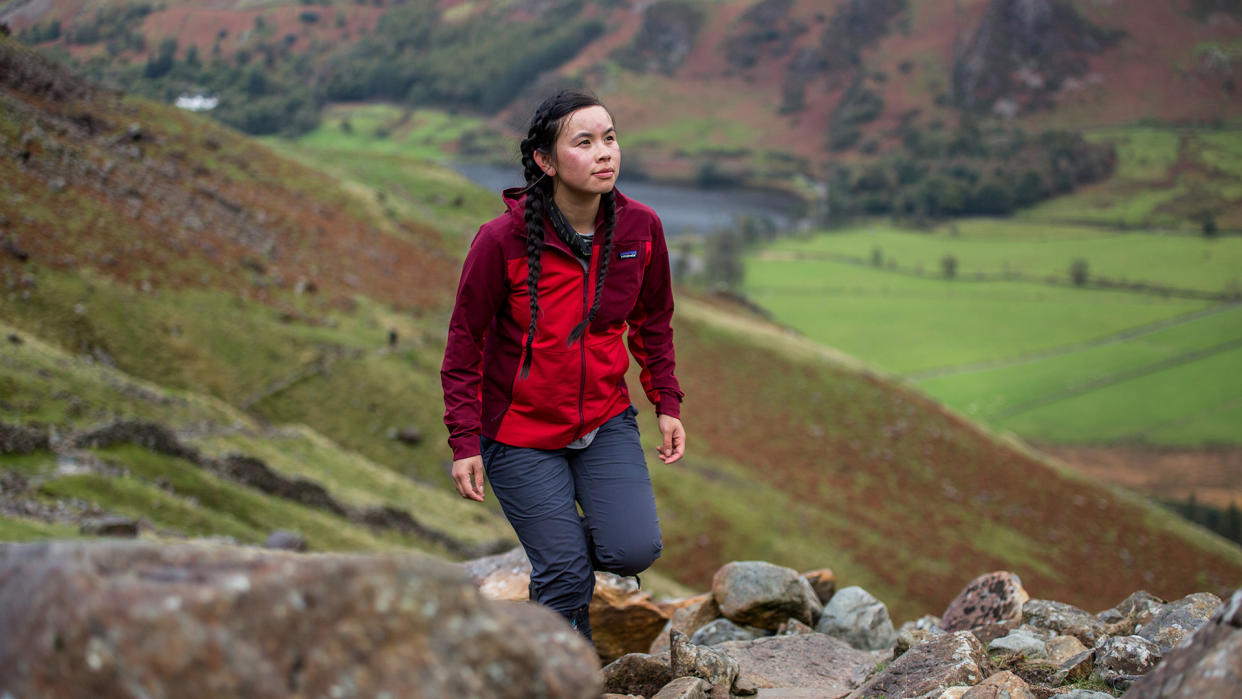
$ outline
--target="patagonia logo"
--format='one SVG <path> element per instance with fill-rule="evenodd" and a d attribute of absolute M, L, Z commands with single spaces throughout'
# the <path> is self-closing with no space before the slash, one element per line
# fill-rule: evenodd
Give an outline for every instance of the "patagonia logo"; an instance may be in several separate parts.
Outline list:
<path fill-rule="evenodd" d="M 623 251 L 619 253 L 619 259 L 625 259 L 636 258 L 639 254 L 637 250 L 633 250 L 629 251 Z"/>

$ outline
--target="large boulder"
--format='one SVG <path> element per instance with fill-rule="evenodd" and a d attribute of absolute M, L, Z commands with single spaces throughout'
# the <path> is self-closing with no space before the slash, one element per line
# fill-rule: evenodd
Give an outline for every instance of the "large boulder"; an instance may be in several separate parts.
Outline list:
<path fill-rule="evenodd" d="M 875 676 L 849 695 L 853 699 L 877 697 L 915 697 L 956 686 L 974 686 L 993 673 L 985 648 L 974 635 L 966 630 L 929 637 L 896 659 Z"/>
<path fill-rule="evenodd" d="M 938 624 L 944 631 L 982 630 L 999 627 L 992 635 L 1004 635 L 1003 631 L 1017 626 L 1022 621 L 1022 607 L 1030 598 L 1017 575 L 1006 571 L 998 571 L 981 576 L 970 582 L 950 604 Z"/>
<path fill-rule="evenodd" d="M 822 610 L 822 604 L 808 580 L 792 569 L 761 561 L 742 561 L 727 563 L 715 573 L 712 583 L 712 592 L 722 614 L 734 622 L 774 631 L 790 617 L 811 625 L 817 621 Z"/>
<path fill-rule="evenodd" d="M 738 661 L 741 676 L 760 688 L 777 688 L 788 691 L 794 688 L 815 692 L 808 695 L 825 699 L 844 696 L 861 684 L 885 654 L 857 650 L 839 640 L 820 634 L 812 633 L 799 635 L 766 637 L 750 641 L 732 641 L 716 646 Z M 774 689 L 772 696 L 780 696 Z"/>
<path fill-rule="evenodd" d="M 839 590 L 825 607 L 816 628 L 820 632 L 840 639 L 860 650 L 877 650 L 895 647 L 897 638 L 887 606 L 860 587 L 852 586 Z"/>
<path fill-rule="evenodd" d="M 0 693 L 25 697 L 196 697 L 378 696 L 598 697 L 601 689 L 598 661 L 591 647 L 558 616 L 534 605 L 489 602 L 453 567 L 423 555 L 308 555 L 237 547 L 113 540 L 0 545 Z"/>
<path fill-rule="evenodd" d="M 1163 661 L 1153 670 L 1132 686 L 1126 696 L 1133 699 L 1183 699 L 1236 696 L 1238 688 L 1242 686 L 1242 590 L 1238 590 L 1213 615 L 1208 622 L 1199 627 L 1187 640 L 1166 654 Z"/>
<path fill-rule="evenodd" d="M 1208 620 L 1222 604 L 1220 597 L 1210 593 L 1195 593 L 1167 604 L 1152 613 L 1150 620 L 1138 626 L 1136 634 L 1156 643 L 1165 654 Z"/>
<path fill-rule="evenodd" d="M 1023 623 L 1057 634 L 1074 636 L 1088 647 L 1093 647 L 1097 640 L 1105 634 L 1104 625 L 1098 618 L 1075 606 L 1065 603 L 1048 600 L 1030 600 L 1022 606 Z"/>

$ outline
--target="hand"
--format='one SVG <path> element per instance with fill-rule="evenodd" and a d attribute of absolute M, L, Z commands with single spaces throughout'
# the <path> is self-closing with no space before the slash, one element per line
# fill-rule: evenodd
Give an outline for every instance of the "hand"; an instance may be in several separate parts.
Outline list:
<path fill-rule="evenodd" d="M 657 448 L 658 456 L 664 464 L 671 464 L 681 459 L 684 453 L 686 438 L 685 431 L 680 419 L 666 415 L 658 415 L 658 425 L 662 435 L 662 445 Z"/>
<path fill-rule="evenodd" d="M 457 490 L 462 497 L 480 502 L 484 502 L 483 471 L 483 460 L 479 455 L 453 461 L 452 476 Z"/>

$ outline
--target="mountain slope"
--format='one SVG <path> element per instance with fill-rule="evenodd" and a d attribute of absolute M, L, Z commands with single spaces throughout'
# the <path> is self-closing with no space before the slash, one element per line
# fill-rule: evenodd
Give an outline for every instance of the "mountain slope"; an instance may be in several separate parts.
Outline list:
<path fill-rule="evenodd" d="M 899 130 L 956 121 L 960 110 L 1007 113 L 1033 131 L 1052 125 L 1081 129 L 1152 119 L 1205 124 L 1242 117 L 1236 94 L 1242 62 L 1238 41 L 1242 15 L 1234 3 L 1152 0 L 1117 3 L 1070 3 L 1063 0 L 837 0 L 827 3 L 804 0 L 666 0 L 656 3 L 500 2 L 263 4 L 190 0 L 154 5 L 134 3 L 128 13 L 108 14 L 88 0 L 11 3 L 0 18 L 32 41 L 63 48 L 99 74 L 117 77 L 161 57 L 161 41 L 177 41 L 161 73 L 177 76 L 170 93 L 216 83 L 197 71 L 219 59 L 211 74 L 265 63 L 270 80 L 278 79 L 272 69 L 310 57 L 298 72 L 328 100 L 378 98 L 494 110 L 509 105 L 509 117 L 521 121 L 529 112 L 529 99 L 548 85 L 527 63 L 603 92 L 630 133 L 652 139 L 663 151 L 650 165 L 693 175 L 684 136 L 667 133 L 672 126 L 731 122 L 750 131 L 743 144 L 728 130 L 691 134 L 725 161 L 775 175 L 794 167 L 813 172 L 835 159 L 827 138 L 829 126 L 843 118 L 857 119 L 862 143 L 890 146 Z M 386 75 L 370 62 L 383 44 L 393 46 Z M 484 43 L 537 32 L 543 40 L 514 46 Z M 236 98 L 254 102 L 274 97 L 257 84 Z M 865 90 L 874 106 L 851 114 L 859 90 Z M 492 66 L 480 48 L 510 57 L 506 66 Z M 472 98 L 479 75 L 495 84 Z M 473 73 L 446 80 L 463 64 L 479 68 Z M 199 69 L 182 65 L 192 46 Z M 503 79 L 499 72 L 520 66 L 523 70 Z M 550 36 L 572 25 L 579 34 Z"/>
<path fill-rule="evenodd" d="M 335 520 L 358 544 L 306 532 L 316 547 L 411 545 L 458 557 L 466 548 L 447 546 L 428 529 L 484 547 L 506 531 L 494 509 L 470 506 L 452 495 L 439 417 L 438 366 L 458 262 L 470 230 L 436 230 L 410 216 L 417 207 L 384 205 L 359 168 L 324 175 L 199 118 L 85 85 L 1 38 L 0 66 L 18 66 L 26 78 L 0 85 L 3 256 L 0 263 L 2 329 L 25 342 L 0 349 L 0 423 L 53 425 L 58 435 L 79 435 L 119 417 L 159 422 L 203 454 L 197 462 L 140 446 L 76 447 L 0 458 L 0 470 L 34 484 L 35 516 L 3 519 L 5 537 L 67 534 L 66 519 L 55 513 L 69 502 L 149 518 L 164 535 L 222 533 L 250 541 L 277 522 L 321 522 L 322 510 L 288 510 L 284 501 L 253 500 L 272 517 L 246 521 L 227 508 L 235 498 L 255 498 L 254 487 L 220 482 L 220 460 L 232 452 L 259 459 L 287 478 L 310 478 L 349 509 L 381 504 L 403 508 L 422 528 L 395 534 L 353 515 Z M 1242 576 L 1242 551 L 1136 499 L 1071 476 L 1019 445 L 998 439 L 909 390 L 724 304 L 681 292 L 675 329 L 691 451 L 682 466 L 652 466 L 667 546 L 655 574 L 699 587 L 725 560 L 762 558 L 805 569 L 826 566 L 889 601 L 899 619 L 933 611 L 980 572 L 1003 567 L 1019 572 L 1031 594 L 1103 609 L 1141 586 L 1165 597 L 1235 587 Z M 470 196 L 438 221 L 482 221 L 498 206 Z M 104 464 L 86 474 L 57 471 L 64 458 Z M 448 178 L 429 164 L 405 160 L 400 167 Z M 423 436 L 413 447 L 394 437 L 412 428 Z M 649 409 L 641 405 L 647 444 L 655 433 Z M 226 192 L 232 208 L 201 192 L 206 187 Z M 186 225 L 187 208 L 206 223 L 200 231 Z M 440 199 L 443 193 L 412 188 L 410 196 Z"/>

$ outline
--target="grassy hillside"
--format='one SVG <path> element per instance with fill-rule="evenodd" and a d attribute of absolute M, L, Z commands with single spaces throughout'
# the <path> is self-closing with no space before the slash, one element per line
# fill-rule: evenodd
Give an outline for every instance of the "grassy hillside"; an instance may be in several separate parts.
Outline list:
<path fill-rule="evenodd" d="M 280 146 L 293 160 L 199 118 L 82 85 L 8 42 L 0 39 L 0 121 L 5 210 L 15 203 L 49 215 L 9 215 L 4 226 L 0 305 L 6 339 L 0 350 L 0 422 L 53 428 L 51 449 L 0 457 L 5 487 L 0 502 L 0 537 L 73 536 L 82 517 L 111 512 L 143 518 L 146 536 L 225 535 L 251 543 L 276 527 L 299 529 L 315 549 L 416 547 L 454 558 L 511 540 L 494 507 L 473 506 L 454 496 L 447 479 L 437 375 L 447 311 L 465 238 L 499 206 L 455 176 L 422 161 L 391 153 L 380 168 L 361 167 L 327 150 Z M 667 545 L 653 573 L 657 591 L 704 587 L 711 573 L 726 560 L 763 558 L 804 569 L 828 566 L 887 600 L 899 619 L 935 611 L 974 576 L 999 567 L 1018 571 L 1032 594 L 1104 609 L 1141 586 L 1165 597 L 1235 587 L 1242 576 L 1242 550 L 1129 496 L 1084 480 L 835 354 L 728 306 L 681 291 L 675 328 L 691 450 L 683 465 L 652 468 Z M 259 460 L 285 481 L 314 483 L 336 502 L 337 510 L 270 493 L 226 470 L 231 454 Z M 178 449 L 131 441 L 97 447 L 73 446 L 69 440 L 119 418 L 153 421 L 173 431 Z M 412 526 L 382 526 L 365 516 L 385 507 L 404 511 Z M 644 405 L 642 423 L 648 446 L 654 449 L 652 412 Z M 410 427 L 424 435 L 413 447 L 393 436 Z M 30 146 L 25 162 L 13 151 Z"/>

